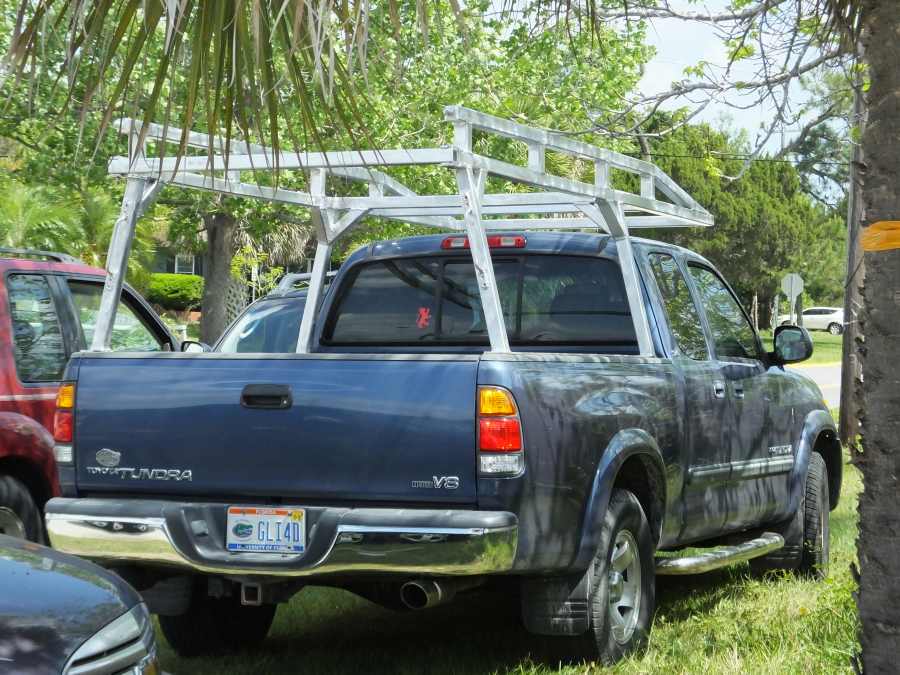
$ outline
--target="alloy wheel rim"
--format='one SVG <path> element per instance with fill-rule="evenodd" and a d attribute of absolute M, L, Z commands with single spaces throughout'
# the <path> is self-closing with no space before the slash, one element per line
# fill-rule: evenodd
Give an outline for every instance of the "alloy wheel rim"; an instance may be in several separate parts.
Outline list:
<path fill-rule="evenodd" d="M 14 511 L 7 507 L 0 507 L 0 534 L 4 534 L 15 538 L 26 539 L 26 531 L 25 524 Z"/>
<path fill-rule="evenodd" d="M 620 644 L 625 644 L 631 639 L 636 628 L 641 607 L 641 568 L 638 547 L 634 537 L 628 530 L 621 530 L 616 536 L 609 562 L 608 579 L 608 616 L 613 637 Z"/>

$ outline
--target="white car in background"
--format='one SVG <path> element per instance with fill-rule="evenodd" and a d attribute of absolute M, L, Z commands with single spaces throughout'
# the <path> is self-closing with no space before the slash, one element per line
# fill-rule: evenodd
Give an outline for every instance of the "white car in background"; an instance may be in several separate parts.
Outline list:
<path fill-rule="evenodd" d="M 802 311 L 802 326 L 809 330 L 825 330 L 834 335 L 839 335 L 843 333 L 844 325 L 844 313 L 842 308 L 824 307 L 811 307 Z M 790 315 L 780 315 L 778 324 L 782 325 L 789 324 L 791 319 Z"/>

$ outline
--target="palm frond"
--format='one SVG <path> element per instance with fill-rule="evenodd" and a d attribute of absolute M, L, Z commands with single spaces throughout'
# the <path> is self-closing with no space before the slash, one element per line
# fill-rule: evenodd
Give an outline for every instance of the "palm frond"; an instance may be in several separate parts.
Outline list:
<path fill-rule="evenodd" d="M 12 180 L 5 183 L 0 191 L 0 246 L 27 247 L 67 251 L 71 229 L 76 221 L 75 211 L 69 203 L 46 190 Z"/>
<path fill-rule="evenodd" d="M 350 140 L 357 138 L 363 126 L 356 111 L 360 93 L 355 84 L 354 69 L 364 64 L 368 0 L 103 0 L 21 0 L 19 11 L 23 19 L 15 24 L 9 50 L 0 69 L 19 78 L 36 76 L 33 60 L 50 38 L 66 42 L 66 55 L 55 76 L 65 76 L 69 90 L 68 104 L 84 118 L 90 114 L 102 114 L 100 137 L 116 115 L 123 113 L 188 129 L 204 127 L 211 132 L 209 152 L 213 152 L 213 136 L 224 134 L 226 148 L 236 134 L 282 149 L 283 135 L 324 144 L 320 129 L 323 119 Z M 181 139 L 179 154 L 185 154 L 187 137 Z"/>
<path fill-rule="evenodd" d="M 285 267 L 303 262 L 308 246 L 312 239 L 313 231 L 311 222 L 297 219 L 283 214 L 276 217 L 278 227 L 268 227 L 263 233 L 255 232 L 241 219 L 234 233 L 234 245 L 236 249 L 248 248 L 255 253 L 265 255 L 267 264 Z"/>

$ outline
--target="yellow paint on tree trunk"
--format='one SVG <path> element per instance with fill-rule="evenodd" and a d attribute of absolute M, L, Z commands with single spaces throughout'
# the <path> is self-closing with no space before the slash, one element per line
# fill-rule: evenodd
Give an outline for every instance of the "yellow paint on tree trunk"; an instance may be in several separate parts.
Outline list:
<path fill-rule="evenodd" d="M 879 221 L 865 228 L 861 234 L 860 238 L 862 249 L 867 252 L 900 249 L 900 221 Z"/>

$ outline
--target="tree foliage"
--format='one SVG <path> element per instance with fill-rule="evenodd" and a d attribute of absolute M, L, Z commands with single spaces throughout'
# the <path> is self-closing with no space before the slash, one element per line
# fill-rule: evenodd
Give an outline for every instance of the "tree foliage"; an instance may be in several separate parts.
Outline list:
<path fill-rule="evenodd" d="M 388 147 L 399 143 L 406 147 L 432 147 L 452 143 L 452 127 L 444 121 L 444 106 L 459 104 L 523 123 L 573 133 L 589 127 L 592 105 L 612 105 L 636 86 L 643 66 L 651 55 L 639 30 L 625 36 L 605 29 L 566 32 L 563 26 L 531 30 L 528 24 L 484 18 L 488 4 L 474 4 L 461 15 L 456 15 L 446 6 L 431 19 L 430 41 L 422 45 L 415 14 L 401 14 L 401 29 L 396 35 L 391 28 L 392 19 L 385 8 L 373 12 L 370 51 L 370 57 L 364 113 L 374 147 Z M 454 173 L 441 167 L 395 169 L 390 173 L 420 193 L 456 193 Z M 371 239 L 399 236 L 424 231 L 421 227 L 368 220 L 343 246 L 344 253 Z M 476 135 L 473 143 L 478 153 L 521 164 L 527 160 L 525 145 L 494 136 L 489 138 Z M 593 164 L 548 152 L 546 170 L 560 175 L 592 182 Z M 589 134 L 582 139 L 620 150 L 633 150 L 632 140 L 612 141 Z M 526 189 L 520 186 L 489 184 L 488 189 Z"/>
<path fill-rule="evenodd" d="M 653 232 L 652 236 L 688 247 L 707 257 L 723 271 L 748 308 L 755 293 L 762 307 L 768 308 L 779 291 L 780 280 L 786 272 L 799 272 L 806 282 L 805 292 L 811 302 L 834 304 L 843 296 L 845 235 L 842 217 L 812 200 L 803 190 L 802 177 L 791 163 L 763 158 L 752 163 L 741 178 L 733 181 L 722 181 L 721 176 L 732 172 L 741 165 L 746 148 L 744 139 L 704 125 L 685 126 L 658 141 L 652 148 L 655 161 L 716 217 L 714 228 Z"/>

